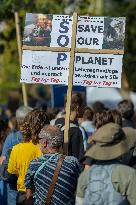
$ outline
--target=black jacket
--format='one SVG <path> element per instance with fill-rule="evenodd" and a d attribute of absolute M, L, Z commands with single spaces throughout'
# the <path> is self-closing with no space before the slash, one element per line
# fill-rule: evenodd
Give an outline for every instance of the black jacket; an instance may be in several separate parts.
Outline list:
<path fill-rule="evenodd" d="M 69 129 L 69 133 L 68 140 L 69 138 L 68 145 L 68 154 L 69 156 L 73 156 L 79 159 L 79 160 L 83 157 L 84 153 L 84 151 L 83 138 L 82 133 L 76 121 L 71 121 L 69 122 L 73 124 L 76 126 L 71 126 Z M 55 121 L 55 125 L 60 125 L 62 128 L 65 124 L 65 119 L 63 118 L 59 118 Z"/>

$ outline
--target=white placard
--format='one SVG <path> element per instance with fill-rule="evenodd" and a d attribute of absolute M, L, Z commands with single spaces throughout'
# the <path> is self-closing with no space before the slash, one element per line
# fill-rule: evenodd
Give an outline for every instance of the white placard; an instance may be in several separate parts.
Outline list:
<path fill-rule="evenodd" d="M 125 17 L 100 17 L 78 16 L 77 26 L 76 43 L 76 48 L 102 49 L 115 50 L 124 50 L 125 26 Z M 89 86 L 106 87 L 121 87 L 122 55 L 104 54 L 98 54 L 80 53 L 80 50 L 75 56 L 73 83 L 75 85 Z M 29 13 L 26 15 L 25 30 L 24 28 L 23 44 L 27 46 L 41 46 L 52 47 L 71 48 L 71 43 L 72 27 L 73 17 L 69 15 L 35 14 Z M 23 52 L 21 74 L 21 82 L 30 83 L 58 84 L 68 84 L 69 67 L 70 59 L 70 53 L 68 52 L 37 51 L 24 50 Z"/>
<path fill-rule="evenodd" d="M 115 49 L 122 50 L 124 49 L 125 27 L 125 17 L 99 17 L 79 16 L 78 19 L 77 25 L 76 44 L 76 48 L 104 49 Z M 26 15 L 26 19 L 23 40 L 23 45 L 34 46 L 60 47 L 64 47 L 71 48 L 71 43 L 72 27 L 73 17 L 69 15 L 57 15 L 47 14 L 49 15 L 41 14 L 35 14 L 29 13 Z"/>
<path fill-rule="evenodd" d="M 77 29 L 76 46 L 76 48 L 87 48 L 98 49 L 102 49 L 103 41 L 104 23 L 104 17 L 93 17 L 79 16 L 78 18 Z"/>
<path fill-rule="evenodd" d="M 22 61 L 21 74 L 21 78 L 20 82 L 31 83 L 53 84 L 68 84 L 68 76 L 69 70 L 70 54 L 67 52 L 61 52 L 41 51 L 34 51 L 24 50 L 23 52 Z"/>
<path fill-rule="evenodd" d="M 121 79 L 122 65 L 122 61 L 123 55 L 103 54 L 98 54 L 80 53 L 76 53 L 75 56 L 74 70 L 73 85 L 91 86 L 102 87 L 116 87 L 120 88 L 121 86 Z"/>
<path fill-rule="evenodd" d="M 51 42 L 50 47 L 66 47 L 70 48 L 71 46 L 71 41 L 72 25 L 73 17 L 68 15 L 53 15 L 52 24 L 51 38 Z"/>

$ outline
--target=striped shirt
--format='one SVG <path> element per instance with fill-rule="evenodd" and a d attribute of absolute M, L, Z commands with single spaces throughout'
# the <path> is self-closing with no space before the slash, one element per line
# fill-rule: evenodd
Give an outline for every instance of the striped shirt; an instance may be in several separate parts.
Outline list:
<path fill-rule="evenodd" d="M 54 172 L 55 169 L 57 165 L 58 160 L 61 155 L 62 154 L 56 153 L 54 154 L 47 154 L 32 161 L 31 162 L 28 169 L 25 180 L 25 185 L 27 189 L 31 189 L 33 191 L 34 195 L 34 205 L 45 205 L 45 201 L 49 188 Z M 77 180 L 81 171 L 81 167 L 78 161 L 75 157 L 70 156 L 66 156 L 63 162 L 55 188 L 51 201 L 51 205 L 74 205 L 75 203 L 74 198 L 75 200 L 75 193 L 77 184 Z"/>

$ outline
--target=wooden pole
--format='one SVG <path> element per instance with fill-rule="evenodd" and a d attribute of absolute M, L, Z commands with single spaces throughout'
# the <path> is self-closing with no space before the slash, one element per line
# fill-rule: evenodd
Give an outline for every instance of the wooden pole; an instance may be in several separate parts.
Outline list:
<path fill-rule="evenodd" d="M 66 111 L 65 122 L 64 139 L 64 153 L 67 154 L 68 150 L 68 136 L 69 128 L 70 114 L 71 98 L 72 94 L 73 78 L 74 63 L 75 55 L 76 39 L 77 20 L 77 13 L 75 13 L 74 12 L 73 17 L 72 31 L 71 44 L 70 59 L 69 70 L 68 87 L 67 94 Z"/>
<path fill-rule="evenodd" d="M 122 71 L 122 75 L 121 86 L 120 93 L 123 99 L 126 99 L 131 100 L 130 92 L 130 88 L 129 83 L 127 79 L 126 73 L 125 72 L 123 67 Z"/>
<path fill-rule="evenodd" d="M 17 43 L 18 47 L 19 61 L 21 67 L 22 57 L 22 50 L 21 45 L 22 47 L 21 43 L 21 39 L 20 26 L 19 17 L 18 12 L 15 12 L 15 21 L 16 29 Z M 28 106 L 27 96 L 25 83 L 22 83 L 22 89 L 23 97 L 23 101 L 25 106 Z"/>

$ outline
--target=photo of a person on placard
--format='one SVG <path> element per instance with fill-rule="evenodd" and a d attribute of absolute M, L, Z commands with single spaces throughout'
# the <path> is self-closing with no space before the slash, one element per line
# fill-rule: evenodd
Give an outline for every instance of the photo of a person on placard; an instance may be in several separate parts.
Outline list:
<path fill-rule="evenodd" d="M 104 20 L 104 36 L 103 47 L 101 48 L 106 49 L 117 49 L 122 50 L 124 49 L 124 45 L 123 41 L 124 43 L 125 33 L 125 18 L 115 18 L 105 17 Z"/>
<path fill-rule="evenodd" d="M 51 39 L 52 21 L 52 15 L 34 14 L 27 14 L 26 19 L 26 23 L 24 31 L 23 45 L 36 46 L 50 46 Z"/>

